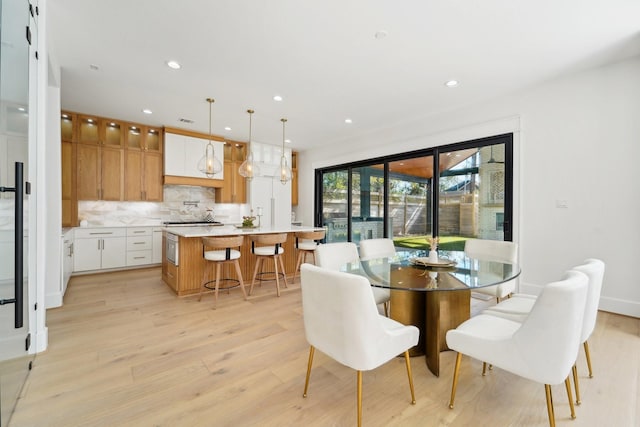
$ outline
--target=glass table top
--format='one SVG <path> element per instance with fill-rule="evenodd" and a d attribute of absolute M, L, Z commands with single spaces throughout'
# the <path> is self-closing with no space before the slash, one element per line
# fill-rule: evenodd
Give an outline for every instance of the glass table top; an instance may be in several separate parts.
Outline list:
<path fill-rule="evenodd" d="M 357 263 L 349 263 L 342 266 L 341 271 L 360 275 L 366 277 L 373 286 L 397 290 L 426 291 L 468 290 L 495 285 L 514 279 L 521 273 L 518 265 L 514 264 L 468 257 L 463 251 L 438 251 L 439 261 L 437 265 L 431 264 L 427 261 L 428 252 L 420 250 L 400 250 L 395 257 L 374 259 Z M 449 265 L 442 262 L 443 259 L 451 261 Z"/>

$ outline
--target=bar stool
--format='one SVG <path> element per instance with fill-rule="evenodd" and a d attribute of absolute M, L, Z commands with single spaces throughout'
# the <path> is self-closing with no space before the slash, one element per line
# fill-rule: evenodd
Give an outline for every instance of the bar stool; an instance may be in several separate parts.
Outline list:
<path fill-rule="evenodd" d="M 296 274 L 299 272 L 301 264 L 305 262 L 308 255 L 311 254 L 313 258 L 313 263 L 316 264 L 315 255 L 315 250 L 318 244 L 317 241 L 325 238 L 325 230 L 318 230 L 320 231 L 302 232 L 295 232 L 296 243 L 296 247 L 298 251 L 298 255 L 293 278 L 295 281 Z"/>
<path fill-rule="evenodd" d="M 284 263 L 282 257 L 284 250 L 281 245 L 287 240 L 287 233 L 280 233 L 276 234 L 261 234 L 251 236 L 252 242 L 252 252 L 256 257 L 256 262 L 252 281 L 249 293 L 250 296 L 257 276 L 270 273 L 275 275 L 277 294 L 278 298 L 280 296 L 279 277 L 282 274 L 286 288 L 287 286 Z M 264 260 L 272 258 L 274 262 L 274 272 L 262 272 L 261 268 Z M 278 271 L 278 261 L 282 269 L 280 273 Z M 259 281 L 271 279 L 262 279 L 260 276 Z"/>
<path fill-rule="evenodd" d="M 243 244 L 244 236 L 225 236 L 223 237 L 202 237 L 203 247 L 203 256 L 205 260 L 210 262 L 211 269 L 214 264 L 216 268 L 215 273 L 214 304 L 214 308 L 216 308 L 218 295 L 221 272 L 221 268 L 224 264 L 233 263 L 235 267 L 238 280 L 224 278 L 223 281 L 237 281 L 246 301 L 247 297 L 238 260 L 241 255 L 240 251 L 232 248 L 238 248 Z M 201 300 L 204 289 L 213 289 L 207 285 L 212 282 L 207 277 L 210 269 L 206 265 L 203 274 L 203 284 L 197 301 Z"/>

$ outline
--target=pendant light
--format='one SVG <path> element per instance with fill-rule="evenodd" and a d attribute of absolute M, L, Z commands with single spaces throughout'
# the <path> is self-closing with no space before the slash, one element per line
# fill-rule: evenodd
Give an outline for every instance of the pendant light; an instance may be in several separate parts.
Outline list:
<path fill-rule="evenodd" d="M 260 172 L 259 166 L 254 162 L 252 148 L 251 144 L 252 142 L 252 117 L 254 110 L 250 109 L 246 111 L 249 115 L 249 119 L 250 124 L 249 129 L 249 141 L 247 145 L 247 150 L 248 152 L 246 158 L 239 168 L 239 174 L 244 177 L 250 182 L 254 176 L 258 176 Z"/>
<path fill-rule="evenodd" d="M 222 164 L 218 158 L 215 155 L 214 147 L 212 141 L 211 127 L 212 119 L 212 105 L 215 101 L 211 98 L 207 98 L 206 100 L 209 104 L 209 141 L 205 148 L 205 153 L 198 163 L 198 169 L 209 178 L 213 178 L 214 175 L 222 171 Z"/>
<path fill-rule="evenodd" d="M 287 118 L 282 118 L 281 121 L 283 125 L 283 135 L 282 150 L 282 154 L 280 162 L 280 182 L 284 185 L 292 179 L 292 173 L 291 169 L 288 164 L 285 154 L 285 123 L 287 122 Z"/>

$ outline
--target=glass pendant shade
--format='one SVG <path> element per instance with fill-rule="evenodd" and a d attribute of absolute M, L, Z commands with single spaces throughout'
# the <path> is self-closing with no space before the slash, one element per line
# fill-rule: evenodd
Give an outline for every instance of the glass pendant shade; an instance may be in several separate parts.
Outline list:
<path fill-rule="evenodd" d="M 286 118 L 282 118 L 281 121 L 283 124 L 283 133 L 282 152 L 280 164 L 280 182 L 284 185 L 292 179 L 292 173 L 291 169 L 288 164 L 285 153 L 285 124 L 287 120 Z"/>
<path fill-rule="evenodd" d="M 209 104 L 209 141 L 205 148 L 204 156 L 198 161 L 198 170 L 209 178 L 213 178 L 215 174 L 217 174 L 221 172 L 223 168 L 222 164 L 215 154 L 214 146 L 213 146 L 211 133 L 212 111 L 212 105 L 215 101 L 211 98 L 207 98 L 206 100 Z"/>
<path fill-rule="evenodd" d="M 246 158 L 239 168 L 239 174 L 244 177 L 248 180 L 251 181 L 254 176 L 258 176 L 260 172 L 259 166 L 254 162 L 253 158 L 253 154 L 251 145 L 252 127 L 252 115 L 255 111 L 250 109 L 246 111 L 249 113 L 250 119 L 249 134 L 248 153 Z"/>
<path fill-rule="evenodd" d="M 215 155 L 214 146 L 210 140 L 205 149 L 205 154 L 200 160 L 198 164 L 198 169 L 209 178 L 213 178 L 215 174 L 217 174 L 222 171 L 222 164 L 218 158 Z"/>

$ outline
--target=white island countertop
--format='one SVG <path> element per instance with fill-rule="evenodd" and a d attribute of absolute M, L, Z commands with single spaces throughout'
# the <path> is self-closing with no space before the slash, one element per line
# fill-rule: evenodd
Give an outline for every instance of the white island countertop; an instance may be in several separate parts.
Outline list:
<path fill-rule="evenodd" d="M 262 226 L 255 228 L 241 228 L 231 225 L 226 225 L 222 226 L 196 226 L 164 227 L 163 230 L 172 234 L 184 237 L 205 237 L 241 235 L 267 234 L 272 233 L 290 233 L 322 230 L 322 228 L 300 225 L 293 225 L 281 227 Z"/>

